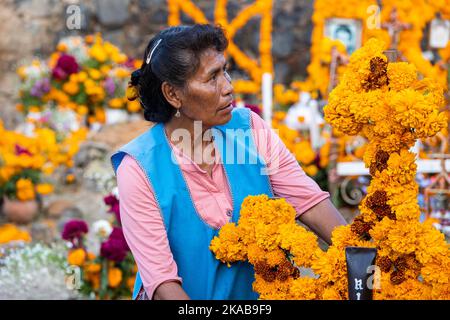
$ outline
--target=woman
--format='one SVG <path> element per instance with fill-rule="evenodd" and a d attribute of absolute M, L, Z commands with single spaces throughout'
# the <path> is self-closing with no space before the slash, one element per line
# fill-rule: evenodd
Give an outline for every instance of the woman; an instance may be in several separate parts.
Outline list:
<path fill-rule="evenodd" d="M 346 222 L 329 200 L 329 194 L 321 190 L 304 172 L 279 138 L 258 115 L 245 108 L 232 109 L 233 89 L 226 67 L 224 52 L 228 43 L 221 28 L 209 25 L 196 25 L 170 28 L 162 31 L 151 40 L 146 50 L 142 67 L 133 73 L 131 82 L 141 102 L 146 120 L 156 123 L 152 128 L 123 147 L 111 158 L 116 171 L 120 198 L 121 221 L 126 239 L 136 260 L 139 271 L 132 298 L 172 299 L 256 299 L 258 295 L 251 290 L 255 272 L 249 263 L 236 263 L 229 268 L 215 259 L 209 248 L 210 242 L 224 223 L 238 221 L 241 203 L 246 196 L 261 194 L 286 198 L 296 209 L 298 218 L 329 244 L 333 228 Z"/>

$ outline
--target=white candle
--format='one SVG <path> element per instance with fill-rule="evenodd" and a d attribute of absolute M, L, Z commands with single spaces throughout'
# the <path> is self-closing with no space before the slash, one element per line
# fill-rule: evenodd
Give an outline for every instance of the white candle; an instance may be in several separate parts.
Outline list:
<path fill-rule="evenodd" d="M 310 112 L 311 116 L 309 125 L 310 129 L 310 139 L 311 145 L 314 150 L 317 150 L 320 146 L 320 130 L 318 120 L 318 105 L 317 101 L 313 100 L 311 100 L 309 104 Z"/>
<path fill-rule="evenodd" d="M 263 118 L 268 124 L 270 128 L 272 125 L 272 75 L 269 73 L 264 73 L 262 79 L 262 96 L 263 114 Z"/>

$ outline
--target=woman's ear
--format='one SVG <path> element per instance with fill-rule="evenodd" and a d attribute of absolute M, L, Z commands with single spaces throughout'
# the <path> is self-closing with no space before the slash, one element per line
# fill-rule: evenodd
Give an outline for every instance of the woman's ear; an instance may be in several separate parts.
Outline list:
<path fill-rule="evenodd" d="M 164 81 L 161 86 L 161 89 L 164 96 L 167 101 L 175 108 L 179 109 L 182 105 L 182 101 L 181 90 L 177 89 L 166 81 Z"/>

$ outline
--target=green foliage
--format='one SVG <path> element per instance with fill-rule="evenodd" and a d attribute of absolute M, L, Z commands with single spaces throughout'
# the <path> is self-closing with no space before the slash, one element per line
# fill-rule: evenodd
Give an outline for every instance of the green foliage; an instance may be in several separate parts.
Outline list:
<path fill-rule="evenodd" d="M 0 196 L 5 196 L 11 199 L 16 199 L 16 195 L 17 191 L 16 184 L 18 180 L 23 179 L 27 179 L 31 180 L 34 185 L 41 183 L 41 171 L 34 169 L 26 169 L 11 177 L 9 180 L 2 184 L 0 184 Z"/>

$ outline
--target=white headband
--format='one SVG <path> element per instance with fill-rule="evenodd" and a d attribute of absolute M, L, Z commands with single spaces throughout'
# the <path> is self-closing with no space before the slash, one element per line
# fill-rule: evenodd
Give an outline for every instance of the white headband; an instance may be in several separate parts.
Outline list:
<path fill-rule="evenodd" d="M 146 64 L 149 64 L 151 60 L 153 54 L 155 50 L 158 46 L 162 40 L 163 39 L 159 39 L 156 44 L 151 51 L 147 57 L 146 62 Z"/>

